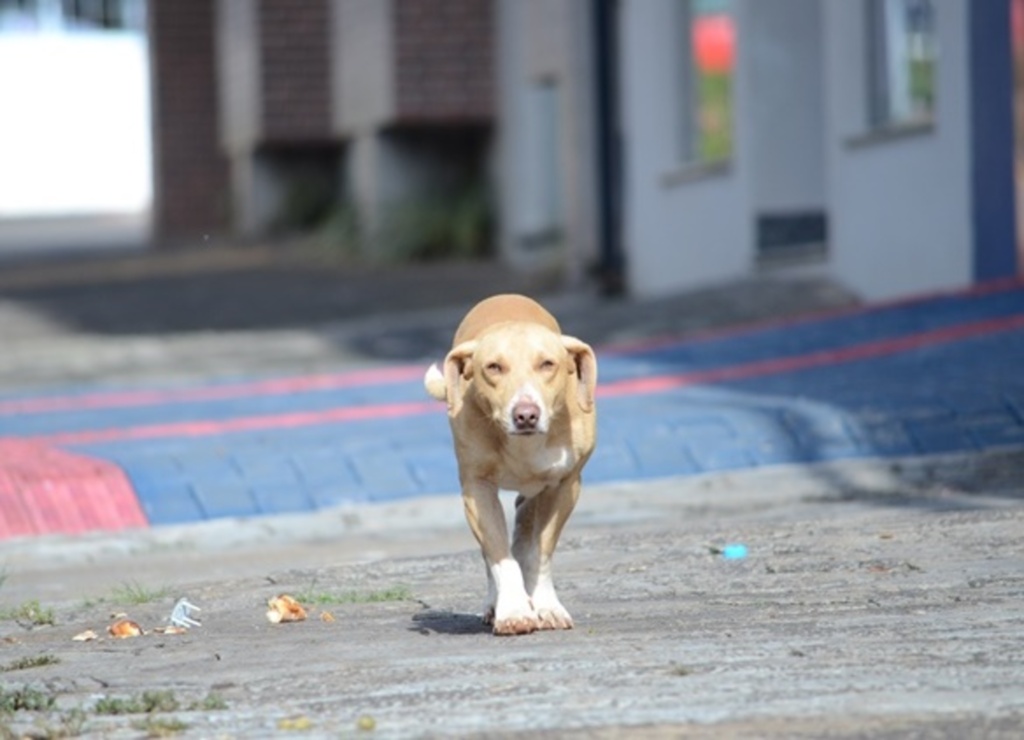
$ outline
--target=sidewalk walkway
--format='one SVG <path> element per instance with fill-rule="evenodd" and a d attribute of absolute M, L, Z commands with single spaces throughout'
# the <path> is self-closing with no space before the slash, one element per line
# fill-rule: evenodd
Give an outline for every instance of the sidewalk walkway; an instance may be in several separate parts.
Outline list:
<path fill-rule="evenodd" d="M 904 456 L 1024 445 L 1024 286 L 1004 281 L 964 293 L 711 332 L 684 340 L 670 338 L 599 346 L 599 447 L 584 475 L 589 484 L 791 463 L 875 456 Z M 443 406 L 426 398 L 421 382 L 424 366 L 420 362 L 359 371 L 124 388 L 82 386 L 57 395 L 10 393 L 0 397 L 0 538 L 198 521 L 208 519 L 315 510 L 352 502 L 381 501 L 456 491 L 457 475 Z"/>

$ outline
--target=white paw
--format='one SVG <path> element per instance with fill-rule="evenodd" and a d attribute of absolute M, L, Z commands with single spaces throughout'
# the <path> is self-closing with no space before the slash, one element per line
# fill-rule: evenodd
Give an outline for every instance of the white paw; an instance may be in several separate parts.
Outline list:
<path fill-rule="evenodd" d="M 493 623 L 493 632 L 497 635 L 508 635 L 527 634 L 535 631 L 541 627 L 536 613 L 531 607 L 524 594 L 523 602 L 511 607 L 500 600 L 495 611 Z"/>
<path fill-rule="evenodd" d="M 504 591 L 499 591 L 496 605 L 494 610 L 493 627 L 494 634 L 505 635 L 525 634 L 535 631 L 539 628 L 539 623 L 535 609 L 524 589 L 509 588 Z"/>
<path fill-rule="evenodd" d="M 572 629 L 574 625 L 571 616 L 559 600 L 553 588 L 538 587 L 535 591 L 532 601 L 537 615 L 539 629 L 546 630 Z"/>
<path fill-rule="evenodd" d="M 506 558 L 491 566 L 489 585 L 493 586 L 494 591 L 489 590 L 489 595 L 496 593 L 493 612 L 493 632 L 497 635 L 525 634 L 537 630 L 539 626 L 537 615 L 525 590 L 520 567 L 514 559 Z M 489 608 L 485 613 L 484 618 L 486 623 L 490 612 Z"/>

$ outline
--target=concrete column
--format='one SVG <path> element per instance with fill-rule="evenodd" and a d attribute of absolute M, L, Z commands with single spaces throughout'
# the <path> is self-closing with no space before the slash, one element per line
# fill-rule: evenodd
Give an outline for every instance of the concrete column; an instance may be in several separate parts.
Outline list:
<path fill-rule="evenodd" d="M 377 133 L 372 130 L 358 132 L 349 139 L 346 163 L 345 188 L 355 207 L 362 241 L 361 250 L 367 250 L 380 230 L 381 224 L 379 181 L 380 142 Z"/>

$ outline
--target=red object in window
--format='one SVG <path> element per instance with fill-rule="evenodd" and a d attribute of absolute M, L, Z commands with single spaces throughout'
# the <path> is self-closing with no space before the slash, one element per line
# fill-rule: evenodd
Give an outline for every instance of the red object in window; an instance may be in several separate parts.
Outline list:
<path fill-rule="evenodd" d="M 713 14 L 698 17 L 694 20 L 692 41 L 696 63 L 701 72 L 724 73 L 731 71 L 734 63 L 735 47 L 735 29 L 732 17 L 727 14 Z"/>

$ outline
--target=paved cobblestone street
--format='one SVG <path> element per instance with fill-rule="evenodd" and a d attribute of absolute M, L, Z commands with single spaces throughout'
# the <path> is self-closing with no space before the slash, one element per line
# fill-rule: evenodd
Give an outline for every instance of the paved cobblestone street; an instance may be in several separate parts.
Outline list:
<path fill-rule="evenodd" d="M 857 307 L 785 321 L 732 326 L 687 337 L 657 336 L 598 345 L 600 368 L 600 448 L 585 472 L 589 483 L 638 480 L 780 464 L 982 450 L 1024 444 L 1024 304 L 1024 290 L 1010 282 L 988 286 L 973 292 L 876 307 Z M 0 435 L 112 464 L 123 471 L 149 524 L 181 523 L 215 518 L 285 513 L 455 491 L 457 478 L 443 407 L 426 399 L 421 380 L 429 355 L 417 363 L 379 363 L 368 369 L 269 376 L 253 365 L 248 376 L 173 384 L 79 385 L 44 394 L 9 392 L 0 400 Z M 21 528 L 6 535 L 27 534 L 60 521 L 60 516 L 20 516 Z M 0 501 L 12 510 L 17 504 L 9 491 Z M 443 356 L 443 339 L 432 356 Z"/>

